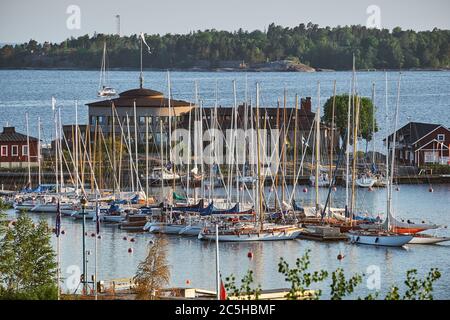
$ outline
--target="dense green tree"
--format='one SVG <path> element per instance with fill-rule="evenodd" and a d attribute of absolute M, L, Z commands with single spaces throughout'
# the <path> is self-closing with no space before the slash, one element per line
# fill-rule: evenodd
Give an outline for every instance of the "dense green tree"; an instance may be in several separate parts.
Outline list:
<path fill-rule="evenodd" d="M 5 299 L 57 299 L 56 268 L 57 266 L 53 249 L 51 243 L 51 235 L 47 223 L 43 220 L 36 224 L 25 214 L 21 214 L 12 226 L 7 229 L 2 239 L 0 239 L 0 298 Z"/>
<path fill-rule="evenodd" d="M 371 141 L 373 131 L 377 132 L 378 129 L 376 121 L 373 117 L 375 107 L 370 99 L 365 97 L 360 98 L 359 135 L 367 141 Z M 335 102 L 335 125 L 341 136 L 344 139 L 347 128 L 348 108 L 349 97 L 347 93 L 342 95 L 337 95 Z M 324 106 L 324 117 L 321 119 L 330 125 L 332 121 L 332 117 L 333 97 L 330 97 L 326 102 Z M 353 123 L 353 111 L 350 114 L 350 123 Z"/>

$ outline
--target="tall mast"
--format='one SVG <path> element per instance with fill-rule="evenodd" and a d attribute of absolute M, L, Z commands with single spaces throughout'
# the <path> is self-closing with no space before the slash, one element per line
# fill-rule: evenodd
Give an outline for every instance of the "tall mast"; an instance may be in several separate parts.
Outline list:
<path fill-rule="evenodd" d="M 26 123 L 27 141 L 27 153 L 28 171 L 28 187 L 31 188 L 31 172 L 30 153 L 30 148 L 29 129 L 29 122 L 28 113 L 27 111 L 25 115 L 26 117 Z"/>
<path fill-rule="evenodd" d="M 316 213 L 320 213 L 320 209 L 319 186 L 319 182 L 320 160 L 320 107 L 321 109 L 320 102 L 320 82 L 318 82 L 318 98 L 316 116 L 316 125 L 315 158 L 315 184 L 316 206 Z"/>
<path fill-rule="evenodd" d="M 394 175 L 395 157 L 396 132 L 398 123 L 398 115 L 399 111 L 400 95 L 401 73 L 399 75 L 397 93 L 397 98 L 395 114 L 395 118 L 394 125 L 392 149 L 391 156 L 390 181 L 390 189 L 391 189 L 389 193 L 388 206 L 387 223 L 388 231 L 390 228 L 390 215 L 391 217 L 393 211 L 392 208 L 393 179 Z"/>
<path fill-rule="evenodd" d="M 298 94 L 296 94 L 295 97 L 295 113 L 294 132 L 294 146 L 293 165 L 293 181 L 295 181 L 296 174 L 297 156 L 297 126 L 299 125 L 298 118 Z"/>
<path fill-rule="evenodd" d="M 142 38 L 144 37 L 143 33 L 141 33 L 140 46 L 140 78 L 139 76 L 140 83 L 140 87 L 142 90 L 143 86 L 143 80 L 144 82 L 143 75 L 143 57 L 142 52 L 143 40 Z"/>
<path fill-rule="evenodd" d="M 148 205 L 149 189 L 149 180 L 148 182 L 149 174 L 149 155 L 148 128 L 148 116 L 146 116 L 145 119 L 145 149 L 146 157 L 145 155 L 146 171 L 145 179 L 146 187 L 146 205 Z"/>
<path fill-rule="evenodd" d="M 78 176 L 79 176 L 78 172 L 79 164 L 78 159 L 79 161 L 78 148 L 78 102 L 76 99 L 75 104 L 75 140 L 74 138 L 75 146 L 75 151 L 74 155 L 75 159 L 75 173 L 75 178 L 76 184 L 75 182 L 76 189 L 75 187 L 76 193 L 77 195 L 78 193 L 79 185 L 78 180 Z"/>
<path fill-rule="evenodd" d="M 127 124 L 127 132 L 128 138 L 127 136 L 128 141 L 129 153 L 129 161 L 130 175 L 130 179 L 132 188 L 132 192 L 134 192 L 135 191 L 133 169 L 133 155 L 131 146 L 130 121 L 128 113 L 126 114 Z"/>
<path fill-rule="evenodd" d="M 111 124 L 111 133 L 112 131 L 111 140 L 111 145 L 113 161 L 113 170 L 115 175 L 116 169 L 116 157 L 115 138 L 115 106 L 113 101 L 111 104 L 112 119 Z M 119 191 L 119 196 L 120 194 L 120 184 L 119 182 L 116 190 L 116 183 L 113 183 L 113 195 L 115 200 L 115 198 L 116 192 Z M 117 181 L 120 181 L 120 177 L 119 180 Z"/>
<path fill-rule="evenodd" d="M 64 185 L 63 168 L 62 148 L 62 140 L 59 140 L 59 149 L 60 167 L 60 182 L 61 192 Z M 59 137 L 62 138 L 62 133 L 63 135 L 62 128 L 61 113 L 61 109 L 59 106 L 58 111 L 58 118 L 59 124 L 58 122 L 59 133 Z"/>
<path fill-rule="evenodd" d="M 387 193 L 386 206 L 386 211 L 387 217 L 389 212 L 390 202 L 389 203 L 391 189 L 390 185 L 389 166 L 389 144 L 390 146 L 389 140 L 389 136 L 387 137 L 387 141 L 386 148 L 387 146 L 386 155 L 386 160 L 385 164 L 386 168 Z M 388 76 L 386 71 L 385 73 L 385 112 L 386 132 L 389 132 L 388 127 L 388 122 L 389 118 L 388 113 Z"/>
<path fill-rule="evenodd" d="M 54 120 L 55 132 L 55 178 L 56 190 L 57 194 L 59 191 L 59 187 L 58 174 L 59 174 L 58 167 L 58 138 L 57 119 L 56 104 L 56 100 L 53 96 L 52 99 L 52 108 Z"/>
<path fill-rule="evenodd" d="M 237 99 L 236 86 L 236 82 L 237 81 L 233 80 L 233 85 L 234 107 L 234 125 L 233 142 L 232 144 L 234 148 L 233 149 L 234 158 L 235 164 L 236 178 L 235 176 L 236 182 L 236 202 L 239 202 L 239 185 L 238 164 L 238 155 L 236 146 L 237 144 L 237 135 L 236 133 L 238 128 L 237 127 L 238 110 Z"/>
<path fill-rule="evenodd" d="M 260 156 L 260 143 L 259 122 L 260 118 L 259 113 L 259 83 L 257 83 L 256 86 L 256 122 L 257 144 L 257 157 L 258 191 L 258 201 L 257 208 L 259 212 L 260 226 L 260 230 L 263 231 L 263 227 L 264 215 L 262 203 L 262 190 L 261 184 L 264 183 L 264 179 L 261 179 Z"/>
<path fill-rule="evenodd" d="M 360 101 L 360 97 L 356 97 L 355 114 L 354 124 L 353 131 L 353 153 L 352 176 L 352 192 L 351 213 L 353 217 L 353 213 L 354 215 L 356 204 L 356 177 L 358 154 L 358 145 L 357 147 L 358 139 L 359 116 Z"/>
<path fill-rule="evenodd" d="M 373 147 L 372 152 L 372 162 L 374 165 L 375 161 L 375 82 L 373 82 L 372 85 L 372 98 L 371 96 L 373 108 L 372 111 L 372 143 Z"/>
<path fill-rule="evenodd" d="M 345 203 L 346 213 L 349 208 L 349 178 L 350 170 L 349 172 L 350 158 L 350 152 L 349 148 L 350 144 L 351 126 L 350 116 L 351 114 L 351 103 L 352 99 L 351 96 L 352 89 L 352 85 L 350 85 L 349 93 L 348 97 L 347 116 L 347 122 L 346 145 L 346 175 L 345 179 L 346 193 L 346 201 Z"/>
<path fill-rule="evenodd" d="M 134 117 L 134 132 L 135 140 L 134 138 L 135 144 L 135 165 L 136 185 L 136 191 L 139 191 L 139 187 L 140 183 L 138 169 L 139 171 L 138 162 L 138 123 L 136 105 L 136 100 L 134 99 L 133 107 Z M 130 146 L 130 151 L 131 149 L 131 144 Z"/>
<path fill-rule="evenodd" d="M 282 204 L 280 207 L 281 209 L 285 201 L 285 193 L 286 173 L 286 139 L 287 135 L 286 124 L 286 114 L 287 92 L 286 88 L 284 88 L 283 109 L 283 133 L 282 140 L 283 138 L 282 153 Z"/>
<path fill-rule="evenodd" d="M 336 93 L 336 80 L 334 80 L 333 89 L 333 97 L 332 112 L 331 131 L 330 136 L 331 134 L 330 141 L 330 161 L 329 174 L 330 187 L 332 187 L 332 185 L 333 179 L 330 179 L 333 175 L 334 177 L 333 170 L 333 165 L 334 145 L 334 137 L 335 117 L 335 113 Z M 330 202 L 329 206 L 331 209 L 332 205 L 332 197 L 330 197 Z M 337 166 L 336 169 L 337 171 Z"/>
<path fill-rule="evenodd" d="M 42 118 L 38 117 L 38 148 L 37 152 L 38 162 L 38 184 L 40 187 L 41 183 L 41 119 Z"/>

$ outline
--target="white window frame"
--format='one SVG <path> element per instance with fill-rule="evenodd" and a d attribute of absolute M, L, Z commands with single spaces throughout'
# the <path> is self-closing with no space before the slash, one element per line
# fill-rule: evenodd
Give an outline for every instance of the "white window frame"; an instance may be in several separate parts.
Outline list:
<path fill-rule="evenodd" d="M 19 146 L 17 145 L 12 145 L 11 148 L 11 156 L 18 156 L 19 154 Z M 14 152 L 14 149 L 16 149 L 16 152 Z"/>
<path fill-rule="evenodd" d="M 7 157 L 8 155 L 8 145 L 1 145 L 0 148 L 0 155 L 3 157 Z M 6 150 L 6 152 L 3 151 Z"/>
<path fill-rule="evenodd" d="M 436 140 L 440 142 L 445 141 L 445 134 L 438 134 Z M 439 138 L 442 137 L 442 139 Z"/>
<path fill-rule="evenodd" d="M 22 145 L 22 156 L 28 156 L 28 151 L 29 153 L 28 146 L 28 145 Z M 24 151 L 26 148 L 27 152 Z"/>

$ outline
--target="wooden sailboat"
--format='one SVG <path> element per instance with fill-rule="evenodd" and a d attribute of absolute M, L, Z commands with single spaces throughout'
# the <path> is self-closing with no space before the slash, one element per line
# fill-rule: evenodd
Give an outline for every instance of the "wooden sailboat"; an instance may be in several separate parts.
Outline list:
<path fill-rule="evenodd" d="M 368 231 L 370 230 L 362 231 L 351 231 L 347 234 L 351 243 L 382 246 L 400 247 L 408 243 L 413 239 L 412 235 L 396 233 L 391 224 L 392 210 L 392 187 L 395 159 L 395 147 L 392 147 L 391 164 L 391 171 L 389 176 L 389 166 L 386 167 L 387 172 L 386 176 L 390 178 L 388 183 L 387 194 L 387 216 L 385 221 L 381 226 L 381 230 Z M 399 99 L 400 91 L 400 81 L 401 77 L 400 75 L 398 85 L 397 105 L 396 109 L 394 129 L 393 146 L 395 146 L 396 136 L 396 128 L 398 120 Z M 355 112 L 356 116 L 354 133 L 356 137 L 358 130 L 359 108 L 359 101 L 357 101 Z M 354 142 L 354 148 L 357 149 L 357 144 Z M 354 198 L 352 204 L 352 210 L 354 207 Z M 387 156 L 390 154 L 388 149 Z"/>

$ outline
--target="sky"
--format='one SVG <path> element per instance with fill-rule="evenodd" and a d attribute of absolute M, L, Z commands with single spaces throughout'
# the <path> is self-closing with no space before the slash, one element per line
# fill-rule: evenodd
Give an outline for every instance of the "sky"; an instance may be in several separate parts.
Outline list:
<path fill-rule="evenodd" d="M 170 0 L 60 0 L 0 0 L 0 43 L 19 43 L 34 39 L 40 42 L 46 41 L 59 42 L 69 37 L 98 33 L 116 33 L 116 15 L 120 14 L 121 34 L 126 35 L 144 32 L 148 34 L 187 33 L 197 30 L 212 29 L 233 31 L 240 28 L 251 31 L 256 29 L 263 30 L 272 22 L 291 27 L 310 22 L 323 26 L 351 25 L 356 24 L 367 25 L 368 20 L 383 28 L 393 28 L 399 25 L 402 29 L 431 30 L 436 27 L 442 29 L 450 29 L 450 20 L 448 16 L 450 9 L 450 0 L 338 0 Z M 373 5 L 379 9 L 379 16 L 373 9 Z"/>

